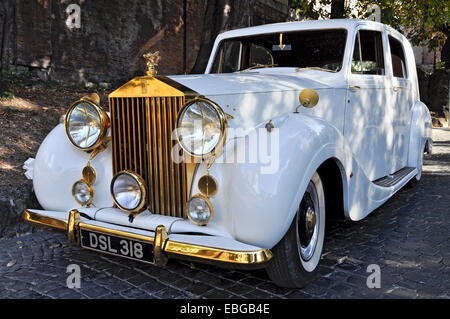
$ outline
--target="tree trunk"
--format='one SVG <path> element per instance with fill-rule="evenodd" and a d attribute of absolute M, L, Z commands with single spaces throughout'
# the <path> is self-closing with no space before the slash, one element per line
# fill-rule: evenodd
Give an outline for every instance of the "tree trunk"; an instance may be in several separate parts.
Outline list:
<path fill-rule="evenodd" d="M 254 0 L 245 1 L 233 0 L 205 0 L 204 19 L 201 46 L 196 61 L 191 73 L 204 73 L 214 44 L 215 39 L 220 32 L 229 30 L 233 27 L 246 27 L 252 25 L 251 13 Z"/>
<path fill-rule="evenodd" d="M 345 18 L 345 0 L 332 0 L 331 9 L 331 19 L 334 19 Z"/>
<path fill-rule="evenodd" d="M 12 43 L 14 28 L 14 4 L 13 0 L 3 0 L 0 4 L 0 97 L 6 91 L 8 90 L 8 85 L 4 79 L 4 73 L 6 72 L 12 58 L 13 53 L 11 43 Z"/>
<path fill-rule="evenodd" d="M 4 74 L 9 66 L 13 61 L 14 57 L 14 53 L 13 42 L 15 26 L 15 7 L 14 0 L 2 0 L 0 4 L 0 84 L 1 94 L 6 89 L 6 85 L 3 80 L 4 80 Z"/>
<path fill-rule="evenodd" d="M 446 69 L 450 69 L 450 28 L 447 28 L 445 31 L 447 38 L 442 48 L 441 53 L 441 61 L 444 62 L 445 62 L 445 67 Z"/>

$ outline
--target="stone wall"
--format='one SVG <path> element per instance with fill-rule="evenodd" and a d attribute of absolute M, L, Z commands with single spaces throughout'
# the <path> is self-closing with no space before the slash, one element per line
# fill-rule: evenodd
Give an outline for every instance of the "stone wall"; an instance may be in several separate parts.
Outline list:
<path fill-rule="evenodd" d="M 249 0 L 246 12 L 233 11 L 233 7 L 242 7 L 242 1 L 224 0 L 52 0 L 29 0 L 25 1 L 3 0 L 0 6 L 0 38 L 8 40 L 1 47 L 3 71 L 10 64 L 27 68 L 45 80 L 50 79 L 66 83 L 93 82 L 122 82 L 133 76 L 143 74 L 145 63 L 141 57 L 145 52 L 159 50 L 162 56 L 159 67 L 160 74 L 178 74 L 189 73 L 195 64 L 201 46 L 202 36 L 205 32 L 210 32 L 204 24 L 206 9 L 212 3 L 217 7 L 214 14 L 223 15 L 227 14 L 226 8 L 231 8 L 232 15 L 249 15 L 248 23 L 226 26 L 230 28 L 273 22 L 286 21 L 288 14 L 288 0 Z M 79 9 L 79 24 L 77 27 L 76 10 L 70 5 L 77 5 Z"/>
<path fill-rule="evenodd" d="M 415 46 L 413 49 L 414 54 L 416 63 L 418 65 L 423 65 L 421 64 L 428 65 L 433 65 L 435 60 L 440 59 L 441 59 L 441 52 L 439 51 L 434 52 L 434 51 L 430 52 L 426 46 L 420 47 Z"/>

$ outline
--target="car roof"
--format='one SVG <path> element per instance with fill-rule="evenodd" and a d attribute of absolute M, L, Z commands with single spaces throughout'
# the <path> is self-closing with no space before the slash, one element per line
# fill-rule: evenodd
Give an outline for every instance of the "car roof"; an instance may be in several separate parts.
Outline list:
<path fill-rule="evenodd" d="M 329 19 L 325 20 L 311 20 L 303 21 L 285 22 L 262 25 L 225 31 L 218 36 L 219 39 L 245 36 L 249 36 L 257 34 L 269 33 L 284 32 L 312 29 L 320 29 L 339 28 L 354 29 L 357 25 L 361 24 L 377 26 L 383 26 L 395 31 L 397 31 L 384 24 L 370 20 L 354 19 Z"/>

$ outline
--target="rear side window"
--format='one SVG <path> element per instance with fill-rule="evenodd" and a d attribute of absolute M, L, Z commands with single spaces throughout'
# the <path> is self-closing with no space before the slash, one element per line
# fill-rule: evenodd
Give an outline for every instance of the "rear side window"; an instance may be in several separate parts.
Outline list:
<path fill-rule="evenodd" d="M 403 47 L 400 41 L 390 36 L 389 37 L 389 43 L 391 54 L 393 73 L 394 77 L 405 78 L 407 77 L 405 57 Z"/>
<path fill-rule="evenodd" d="M 382 33 L 377 31 L 360 30 L 356 36 L 354 49 L 351 70 L 352 68 L 352 73 L 360 74 L 385 75 L 385 66 L 383 54 Z"/>

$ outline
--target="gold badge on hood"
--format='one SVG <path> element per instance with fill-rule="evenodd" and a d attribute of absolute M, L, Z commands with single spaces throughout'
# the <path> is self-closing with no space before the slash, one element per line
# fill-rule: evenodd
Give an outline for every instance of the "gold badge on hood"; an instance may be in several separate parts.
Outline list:
<path fill-rule="evenodd" d="M 153 53 L 149 52 L 143 55 L 147 62 L 146 63 L 147 68 L 146 73 L 149 76 L 155 76 L 157 73 L 157 71 L 155 67 L 157 66 L 160 58 L 160 54 L 159 51 L 157 51 Z"/>

